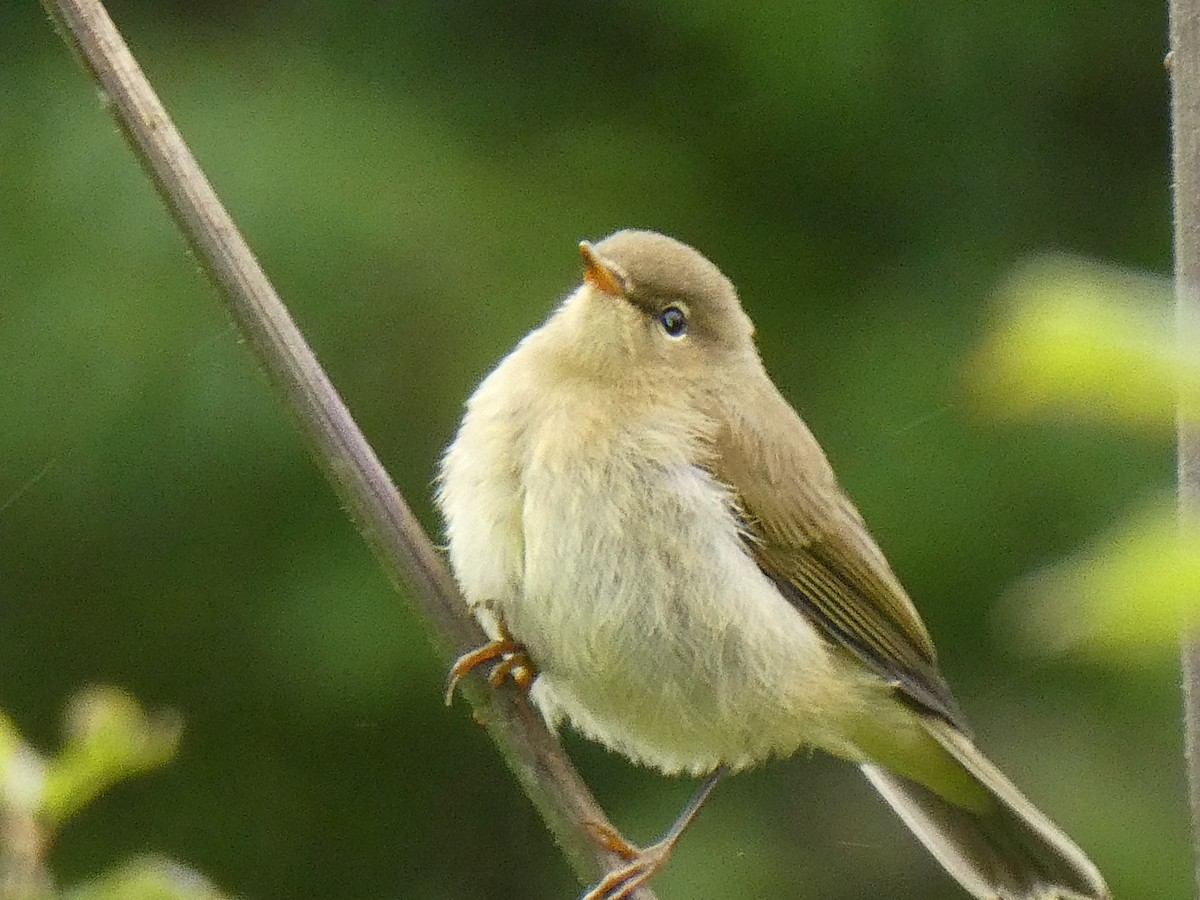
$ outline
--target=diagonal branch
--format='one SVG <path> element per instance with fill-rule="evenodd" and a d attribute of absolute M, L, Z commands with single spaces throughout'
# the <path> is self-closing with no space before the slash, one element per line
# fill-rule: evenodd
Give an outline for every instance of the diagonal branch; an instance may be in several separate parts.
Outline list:
<path fill-rule="evenodd" d="M 486 636 L 470 616 L 443 562 L 369 446 L 148 83 L 99 0 L 41 0 L 70 47 L 104 92 L 108 107 L 224 301 L 235 322 L 295 416 L 313 454 L 391 579 L 428 625 L 435 643 L 447 658 L 486 642 Z M 566 758 L 558 742 L 519 692 L 513 689 L 487 690 L 475 677 L 464 684 L 466 695 L 524 791 L 532 800 L 578 874 L 586 880 L 623 862 L 598 842 L 588 825 L 612 826 Z M 650 890 L 639 891 L 638 900 L 654 900 Z"/>

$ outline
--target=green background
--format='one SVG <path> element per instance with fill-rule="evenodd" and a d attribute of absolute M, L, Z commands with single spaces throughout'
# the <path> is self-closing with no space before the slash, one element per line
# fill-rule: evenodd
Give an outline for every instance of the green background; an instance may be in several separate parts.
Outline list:
<path fill-rule="evenodd" d="M 701 248 L 733 278 L 758 325 L 766 366 L 808 420 L 929 623 L 950 680 L 986 751 L 1097 859 L 1119 897 L 1187 897 L 1191 891 L 1176 680 L 1171 660 L 1133 670 L 1078 660 L 1030 660 L 995 622 L 996 601 L 1013 578 L 1066 555 L 1173 474 L 1169 432 L 1147 440 L 1059 422 L 1001 423 L 970 401 L 964 363 L 997 316 L 996 287 L 1026 253 L 1061 250 L 1166 273 L 1170 259 L 1165 12 L 1161 3 L 955 2 L 661 0 L 655 3 L 209 3 L 128 1 L 110 8 L 175 119 L 382 458 L 431 531 L 430 479 L 471 387 L 578 279 L 577 242 L 628 224 L 665 230 Z M 137 851 L 168 852 L 246 898 L 570 898 L 578 890 L 563 860 L 463 704 L 441 707 L 444 666 L 349 524 L 98 100 L 34 0 L 2 0 L 0 51 L 0 704 L 41 747 L 53 747 L 65 699 L 84 682 L 116 682 L 150 705 L 176 707 L 188 723 L 180 758 L 159 773 L 119 786 L 68 825 L 51 860 L 64 882 L 76 882 Z M 851 766 L 803 754 L 735 779 L 720 790 L 655 886 L 668 898 L 962 897 Z M 569 750 L 619 826 L 641 840 L 663 829 L 691 791 L 568 737 Z"/>

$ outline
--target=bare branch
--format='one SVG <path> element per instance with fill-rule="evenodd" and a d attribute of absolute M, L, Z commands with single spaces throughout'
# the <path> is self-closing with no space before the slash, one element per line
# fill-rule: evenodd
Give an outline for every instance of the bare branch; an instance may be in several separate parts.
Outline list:
<path fill-rule="evenodd" d="M 110 109 L 197 256 L 221 294 L 238 328 L 250 340 L 259 360 L 294 413 L 316 459 L 394 583 L 429 626 L 434 642 L 448 658 L 485 642 L 487 638 L 470 616 L 443 562 L 378 461 L 160 103 L 102 5 L 96 0 L 42 0 L 63 36 L 107 96 Z M 558 742 L 519 692 L 510 688 L 491 691 L 476 677 L 463 684 L 477 715 L 583 880 L 622 863 L 616 855 L 598 843 L 588 824 L 608 825 L 605 816 L 564 755 Z M 642 889 L 638 900 L 654 900 L 650 890 Z"/>
<path fill-rule="evenodd" d="M 1193 357 L 1200 351 L 1200 199 L 1200 3 L 1195 0 L 1170 0 L 1170 52 L 1167 58 L 1172 94 L 1174 213 L 1174 246 L 1177 319 L 1181 352 Z M 1196 871 L 1200 884 L 1200 636 L 1190 633 L 1183 638 L 1182 657 L 1187 765 Z M 1195 410 L 1181 400 L 1177 440 L 1178 502 L 1181 515 L 1194 517 L 1200 513 L 1200 423 Z"/>

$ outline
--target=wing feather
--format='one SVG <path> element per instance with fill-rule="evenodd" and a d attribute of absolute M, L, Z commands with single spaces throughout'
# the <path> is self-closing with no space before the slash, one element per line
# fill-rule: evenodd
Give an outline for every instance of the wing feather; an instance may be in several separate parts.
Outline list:
<path fill-rule="evenodd" d="M 937 666 L 934 645 L 917 611 L 866 528 L 864 522 L 838 484 L 820 446 L 799 417 L 769 382 L 755 407 L 756 420 L 773 422 L 771 441 L 735 410 L 727 410 L 716 420 L 725 423 L 713 440 L 713 454 L 707 468 L 729 488 L 741 517 L 747 550 L 789 601 L 833 639 L 894 685 L 909 701 L 961 727 L 961 714 Z"/>

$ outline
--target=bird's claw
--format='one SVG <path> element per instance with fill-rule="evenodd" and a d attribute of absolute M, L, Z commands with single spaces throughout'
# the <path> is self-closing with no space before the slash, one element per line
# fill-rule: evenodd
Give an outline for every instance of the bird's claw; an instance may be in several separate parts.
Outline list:
<path fill-rule="evenodd" d="M 578 899 L 581 900 L 626 900 L 667 864 L 673 848 L 673 842 L 663 841 L 642 849 L 633 847 L 609 829 L 593 829 L 602 842 L 618 855 L 627 860 L 627 864 L 610 872 Z"/>
<path fill-rule="evenodd" d="M 445 705 L 450 706 L 459 681 L 479 666 L 494 660 L 499 660 L 489 674 L 488 681 L 493 688 L 497 688 L 507 679 L 511 679 L 523 690 L 528 690 L 537 674 L 536 668 L 522 645 L 518 643 L 505 631 L 498 638 L 460 656 L 449 670 L 445 695 Z"/>

